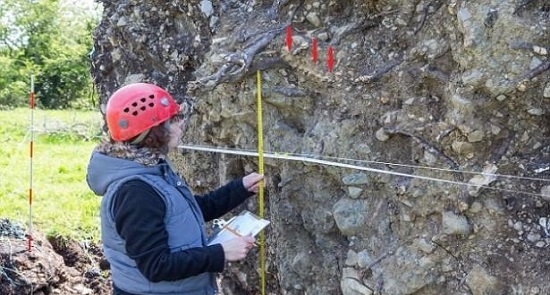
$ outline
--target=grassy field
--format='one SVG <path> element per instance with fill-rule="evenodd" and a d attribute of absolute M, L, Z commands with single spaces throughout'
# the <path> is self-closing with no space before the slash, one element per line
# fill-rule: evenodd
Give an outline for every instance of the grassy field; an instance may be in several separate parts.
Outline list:
<path fill-rule="evenodd" d="M 71 239 L 97 241 L 99 237 L 99 211 L 100 197 L 95 196 L 88 188 L 85 179 L 87 163 L 91 152 L 99 139 L 102 121 L 99 112 L 67 110 L 59 111 L 34 110 L 33 128 L 31 130 L 31 109 L 14 109 L 16 110 L 0 111 L 0 140 L 2 148 L 0 150 L 0 218 L 9 218 L 24 225 L 29 222 L 29 190 L 32 181 L 33 194 L 32 211 L 33 229 L 49 236 L 60 236 Z M 34 150 L 31 167 L 30 147 L 31 136 Z"/>

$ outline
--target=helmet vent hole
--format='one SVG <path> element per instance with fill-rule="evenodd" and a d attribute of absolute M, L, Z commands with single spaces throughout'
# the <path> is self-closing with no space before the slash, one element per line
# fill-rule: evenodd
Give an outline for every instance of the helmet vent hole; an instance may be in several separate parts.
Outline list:
<path fill-rule="evenodd" d="M 152 107 L 150 108 L 154 107 L 155 104 L 153 103 L 149 103 L 149 107 Z"/>
<path fill-rule="evenodd" d="M 123 112 L 128 113 L 129 113 L 129 108 L 125 108 L 123 111 Z"/>
<path fill-rule="evenodd" d="M 149 96 L 150 99 L 154 99 L 156 97 L 153 95 L 149 95 Z"/>
<path fill-rule="evenodd" d="M 134 107 L 137 107 L 137 102 L 133 102 L 131 105 Z"/>
<path fill-rule="evenodd" d="M 137 116 L 138 115 L 138 111 L 136 111 L 132 112 L 133 117 L 134 116 Z"/>
<path fill-rule="evenodd" d="M 146 97 L 145 99 L 144 97 L 139 100 L 143 103 L 146 101 Z"/>

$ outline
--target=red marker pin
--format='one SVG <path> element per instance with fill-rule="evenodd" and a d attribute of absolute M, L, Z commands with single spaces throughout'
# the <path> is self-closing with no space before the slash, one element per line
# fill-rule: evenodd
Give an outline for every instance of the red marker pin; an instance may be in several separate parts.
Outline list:
<path fill-rule="evenodd" d="M 327 65 L 329 72 L 332 72 L 334 65 L 334 50 L 332 46 L 330 46 L 328 47 L 327 60 Z"/>
<path fill-rule="evenodd" d="M 289 51 L 291 50 L 292 46 L 292 28 L 289 24 L 286 29 L 286 44 Z"/>
<path fill-rule="evenodd" d="M 313 38 L 312 41 L 312 61 L 315 63 L 317 63 L 318 57 L 318 46 L 317 39 Z"/>

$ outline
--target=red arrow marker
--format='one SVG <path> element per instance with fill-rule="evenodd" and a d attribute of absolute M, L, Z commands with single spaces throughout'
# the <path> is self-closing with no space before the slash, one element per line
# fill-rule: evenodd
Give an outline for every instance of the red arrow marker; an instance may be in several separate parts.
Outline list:
<path fill-rule="evenodd" d="M 289 24 L 286 29 L 286 44 L 289 51 L 291 50 L 292 46 L 292 28 Z"/>
<path fill-rule="evenodd" d="M 315 63 L 317 63 L 318 57 L 318 46 L 317 39 L 313 38 L 312 41 L 312 61 Z"/>
<path fill-rule="evenodd" d="M 329 72 L 332 72 L 334 65 L 334 50 L 332 46 L 330 46 L 328 47 L 327 60 L 327 65 Z"/>

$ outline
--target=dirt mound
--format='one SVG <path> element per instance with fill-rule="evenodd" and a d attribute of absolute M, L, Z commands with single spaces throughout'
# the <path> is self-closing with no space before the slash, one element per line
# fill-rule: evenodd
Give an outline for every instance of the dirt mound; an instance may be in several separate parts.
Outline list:
<path fill-rule="evenodd" d="M 7 219 L 0 219 L 0 294 L 6 295 L 35 294 L 63 294 L 71 295 L 100 294 L 110 294 L 110 284 L 107 272 L 103 272 L 107 266 L 103 258 L 99 247 L 91 244 L 82 244 L 60 238 L 47 239 L 41 234 L 34 231 L 31 251 L 29 251 L 27 239 L 23 227 Z"/>

